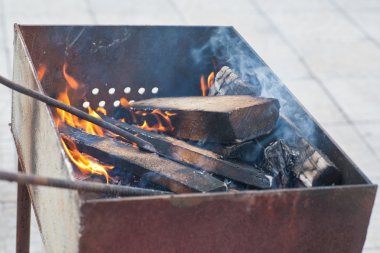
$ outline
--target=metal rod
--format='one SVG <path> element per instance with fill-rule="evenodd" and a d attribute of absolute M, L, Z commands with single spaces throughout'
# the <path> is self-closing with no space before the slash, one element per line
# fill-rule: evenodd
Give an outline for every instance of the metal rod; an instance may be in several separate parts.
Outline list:
<path fill-rule="evenodd" d="M 48 96 L 41 93 L 25 87 L 14 82 L 0 75 L 0 83 L 9 88 L 16 91 L 28 96 L 36 99 L 49 105 L 63 110 L 72 114 L 82 119 L 86 120 L 99 126 L 110 131 L 127 139 L 130 141 L 135 143 L 141 148 L 151 152 L 156 152 L 156 150 L 152 144 L 144 140 L 139 137 L 132 134 L 125 130 L 111 124 L 101 119 L 93 117 L 87 113 L 80 110 L 72 106 L 66 104 Z"/>
<path fill-rule="evenodd" d="M 79 181 L 73 181 L 39 176 L 33 175 L 29 175 L 22 173 L 16 173 L 10 172 L 0 171 L 0 180 L 4 180 L 12 182 L 16 182 L 20 184 L 26 185 L 24 184 L 36 185 L 52 187 L 70 189 L 74 190 L 92 192 L 123 196 L 130 196 L 153 195 L 159 195 L 170 194 L 170 192 L 149 189 L 145 189 L 133 187 L 117 185 L 112 185 L 100 183 Z"/>
<path fill-rule="evenodd" d="M 28 190 L 26 185 L 19 184 L 17 190 L 17 215 L 16 238 L 16 253 L 29 253 L 30 247 L 30 231 L 31 209 L 31 202 Z M 18 171 L 22 173 L 22 168 L 20 162 L 18 162 Z"/>

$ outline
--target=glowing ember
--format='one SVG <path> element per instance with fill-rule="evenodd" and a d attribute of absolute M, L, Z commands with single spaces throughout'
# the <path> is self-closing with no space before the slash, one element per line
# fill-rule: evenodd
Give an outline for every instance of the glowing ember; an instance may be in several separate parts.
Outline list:
<path fill-rule="evenodd" d="M 211 72 L 208 77 L 207 80 L 207 84 L 206 84 L 204 75 L 201 75 L 200 82 L 200 87 L 202 92 L 202 96 L 207 96 L 207 93 L 208 91 L 214 83 L 215 76 L 214 72 Z"/>

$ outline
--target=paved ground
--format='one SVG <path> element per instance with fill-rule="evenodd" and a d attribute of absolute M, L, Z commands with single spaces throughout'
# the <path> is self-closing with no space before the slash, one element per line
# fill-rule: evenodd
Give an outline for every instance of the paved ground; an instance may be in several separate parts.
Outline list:
<path fill-rule="evenodd" d="M 11 78 L 13 23 L 34 24 L 151 24 L 234 25 L 287 85 L 291 90 L 337 142 L 375 183 L 380 183 L 380 108 L 378 104 L 380 97 L 380 1 L 374 0 L 285 0 L 281 1 L 269 0 L 202 1 L 168 0 L 155 0 L 147 1 L 139 0 L 119 1 L 115 0 L 59 1 L 40 0 L 26 1 L 0 0 L 0 73 Z M 0 183 L 0 252 L 14 252 L 15 228 L 15 210 L 16 189 L 14 184 Z M 10 92 L 0 86 L 0 169 L 16 171 L 15 151 L 8 127 L 10 120 Z M 380 200 L 378 196 L 371 220 L 364 252 L 380 252 L 380 241 L 378 237 L 380 230 Z M 32 238 L 32 252 L 43 252 L 41 240 L 33 219 Z"/>

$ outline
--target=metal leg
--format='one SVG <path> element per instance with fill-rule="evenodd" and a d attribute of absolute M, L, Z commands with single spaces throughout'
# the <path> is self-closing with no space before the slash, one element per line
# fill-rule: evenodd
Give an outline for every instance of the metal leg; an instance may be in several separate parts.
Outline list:
<path fill-rule="evenodd" d="M 31 203 L 29 194 L 26 185 L 22 185 L 18 184 L 17 201 L 17 220 L 16 243 L 16 253 L 29 253 L 30 243 L 30 225 L 31 207 Z M 18 171 L 22 173 L 22 169 L 19 161 L 18 166 Z"/>

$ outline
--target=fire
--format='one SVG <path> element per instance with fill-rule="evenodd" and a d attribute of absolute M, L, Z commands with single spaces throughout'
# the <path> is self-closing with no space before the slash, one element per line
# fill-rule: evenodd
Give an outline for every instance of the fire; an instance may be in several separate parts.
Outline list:
<path fill-rule="evenodd" d="M 38 71 L 37 72 L 37 76 L 39 81 L 41 81 L 43 78 L 46 72 L 47 66 L 45 64 L 41 64 L 39 67 Z"/>
<path fill-rule="evenodd" d="M 94 174 L 101 175 L 105 176 L 107 184 L 109 181 L 109 176 L 107 170 L 109 170 L 113 168 L 113 166 L 107 165 L 103 165 L 98 162 L 92 157 L 88 155 L 82 153 L 78 151 L 78 149 L 73 141 L 68 138 L 62 136 L 61 141 L 61 142 L 69 158 L 78 168 L 83 174 L 90 174 L 88 173 Z"/>
<path fill-rule="evenodd" d="M 170 132 L 174 130 L 170 117 L 175 115 L 177 114 L 169 112 L 167 111 L 163 112 L 160 110 L 156 109 L 149 113 L 141 111 L 137 111 L 135 112 L 137 115 L 141 115 L 143 119 L 143 124 L 137 126 L 143 129 L 149 131 Z M 146 118 L 148 117 L 152 117 L 152 115 L 155 120 L 154 120 L 153 124 L 149 125 L 148 121 Z"/>
<path fill-rule="evenodd" d="M 161 111 L 157 109 L 151 112 L 137 111 L 130 110 L 131 103 L 125 98 L 120 98 L 120 105 L 127 109 L 129 116 L 126 118 L 121 119 L 121 121 L 135 124 L 139 127 L 145 130 L 150 131 L 168 132 L 174 130 L 170 117 L 174 116 L 176 114 L 166 111 Z M 83 174 L 92 174 L 103 175 L 108 183 L 110 177 L 109 176 L 108 171 L 112 169 L 114 166 L 102 164 L 94 158 L 88 155 L 81 153 L 73 141 L 66 137 L 61 137 L 61 141 L 65 151 L 70 160 L 72 161 Z M 117 135 L 105 130 L 98 126 L 85 120 L 83 120 L 75 116 L 60 109 L 56 109 L 56 114 L 54 118 L 55 123 L 58 128 L 66 125 L 80 129 L 88 134 L 97 135 L 102 137 L 106 135 L 115 137 Z M 78 92 L 78 90 L 82 88 L 80 82 L 67 72 L 69 64 L 65 63 L 62 68 L 62 74 L 67 84 L 64 91 L 58 94 L 57 99 L 62 102 L 71 106 L 70 95 L 73 92 Z M 99 114 L 107 115 L 107 109 L 99 107 L 95 110 L 88 106 L 87 108 L 90 115 L 100 119 L 101 117 Z M 40 81 L 43 78 L 47 69 L 46 65 L 40 65 L 37 74 Z M 132 143 L 132 145 L 137 147 L 136 143 Z"/>
<path fill-rule="evenodd" d="M 132 124 L 136 124 L 140 128 L 148 131 L 169 132 L 173 131 L 174 127 L 172 124 L 170 117 L 177 115 L 171 112 L 166 111 L 162 112 L 161 110 L 156 109 L 150 112 L 142 111 L 136 111 L 130 110 L 127 118 L 123 118 L 119 121 L 126 122 Z M 129 101 L 125 98 L 120 98 L 120 104 L 125 108 L 129 108 L 131 105 Z"/>
<path fill-rule="evenodd" d="M 125 98 L 121 98 L 120 100 L 120 104 L 124 107 L 129 107 L 130 105 L 129 101 Z"/>
<path fill-rule="evenodd" d="M 79 88 L 79 84 L 73 77 L 68 74 L 67 73 L 67 64 L 66 62 L 63 66 L 63 73 L 64 77 L 68 84 L 73 90 L 77 90 Z"/>
<path fill-rule="evenodd" d="M 61 141 L 65 151 L 70 160 L 72 161 L 83 174 L 92 174 L 103 175 L 108 183 L 109 179 L 108 170 L 112 170 L 113 166 L 99 163 L 95 158 L 80 152 L 74 142 L 69 139 L 70 138 L 61 137 Z M 64 124 L 75 128 L 79 128 L 89 134 L 103 136 L 105 135 L 104 130 L 100 127 L 88 121 L 82 120 L 75 116 L 60 109 L 56 109 L 57 114 L 55 117 L 55 124 L 59 127 Z M 69 96 L 69 92 L 78 90 L 80 86 L 79 82 L 72 76 L 67 73 L 67 64 L 65 63 L 62 70 L 63 75 L 67 83 L 66 89 L 58 95 L 57 99 L 66 104 L 71 105 L 71 102 Z M 88 107 L 88 113 L 97 118 L 101 118 L 97 112 L 90 107 Z M 104 108 L 99 108 L 96 110 L 106 115 L 107 113 Z M 39 68 L 38 73 L 45 72 L 46 68 L 44 69 Z"/>
<path fill-rule="evenodd" d="M 208 77 L 207 80 L 207 85 L 205 81 L 205 77 L 202 73 L 200 80 L 200 85 L 202 93 L 202 96 L 207 96 L 207 93 L 208 91 L 212 86 L 214 84 L 215 74 L 214 72 L 211 72 Z"/>

